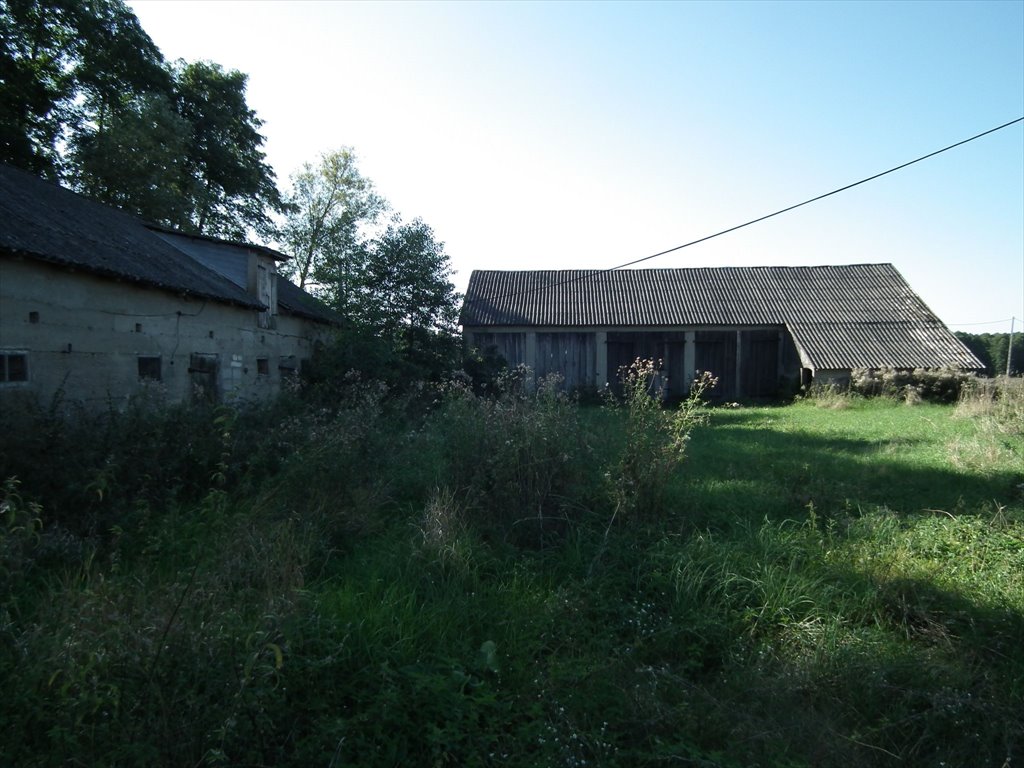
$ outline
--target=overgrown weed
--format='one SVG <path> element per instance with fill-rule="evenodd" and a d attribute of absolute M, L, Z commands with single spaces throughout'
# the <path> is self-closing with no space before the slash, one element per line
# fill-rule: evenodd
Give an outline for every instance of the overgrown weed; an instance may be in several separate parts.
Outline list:
<path fill-rule="evenodd" d="M 848 388 L 841 387 L 833 383 L 821 383 L 815 382 L 806 391 L 804 398 L 818 407 L 833 410 L 844 410 L 850 408 L 857 399 L 857 395 Z"/>
<path fill-rule="evenodd" d="M 621 401 L 610 396 L 606 406 L 621 413 L 624 438 L 620 453 L 606 468 L 604 478 L 615 516 L 621 515 L 631 519 L 649 520 L 662 509 L 665 491 L 670 478 L 684 460 L 691 433 L 694 428 L 706 422 L 704 395 L 717 384 L 717 379 L 705 372 L 692 382 L 688 396 L 676 408 L 665 408 L 657 383 L 660 362 L 649 359 L 638 359 L 620 371 L 622 390 Z"/>
<path fill-rule="evenodd" d="M 692 431 L 673 433 L 664 423 L 674 415 L 657 403 L 642 402 L 631 446 L 630 417 L 624 405 L 608 409 L 585 409 L 547 388 L 533 395 L 519 376 L 485 398 L 450 389 L 426 417 L 411 418 L 390 392 L 360 378 L 334 401 L 278 403 L 259 413 L 213 413 L 188 458 L 173 457 L 192 479 L 163 494 L 141 470 L 160 453 L 140 451 L 140 462 L 130 473 L 128 444 L 116 447 L 96 522 L 75 532 L 59 523 L 101 502 L 89 484 L 111 451 L 87 448 L 62 496 L 28 478 L 7 487 L 8 511 L 17 510 L 5 545 L 6 591 L 0 593 L 0 668 L 9 694 L 0 702 L 0 764 L 654 766 L 669 763 L 719 766 L 1000 764 L 1024 745 L 1024 498 L 1014 495 L 1006 456 L 1020 436 L 982 429 L 979 419 L 953 419 L 953 408 L 866 400 L 839 411 L 802 405 L 723 411 Z M 617 500 L 603 472 L 613 475 L 626 456 L 681 457 L 672 434 L 685 434 L 686 472 L 656 464 L 662 487 L 643 513 L 606 528 Z M 961 437 L 962 464 L 953 465 L 946 444 Z M 69 499 L 72 507 L 57 510 L 32 505 L 45 499 Z M 150 434 L 177 434 L 176 427 L 153 424 Z"/>
<path fill-rule="evenodd" d="M 982 420 L 988 428 L 1008 435 L 1017 436 L 1024 435 L 1024 378 L 1013 378 L 1004 376 L 993 379 L 975 379 L 963 392 L 957 404 L 956 413 L 959 417 Z"/>
<path fill-rule="evenodd" d="M 454 382 L 445 394 L 445 402 L 431 417 L 426 428 L 441 436 L 440 450 L 445 458 L 445 473 L 451 488 L 466 500 L 468 518 L 506 541 L 536 548 L 552 537 L 561 537 L 586 503 L 588 488 L 593 486 L 592 450 L 575 403 L 562 391 L 560 378 L 550 377 L 537 382 L 535 392 L 531 388 L 532 374 L 526 369 L 514 369 L 499 378 L 497 391 L 488 396 L 476 396 L 468 387 Z"/>

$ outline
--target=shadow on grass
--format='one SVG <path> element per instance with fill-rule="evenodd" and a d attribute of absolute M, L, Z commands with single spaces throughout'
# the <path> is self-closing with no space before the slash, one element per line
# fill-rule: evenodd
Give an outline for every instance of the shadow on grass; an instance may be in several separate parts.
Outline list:
<path fill-rule="evenodd" d="M 1020 644 L 1024 639 L 1024 620 L 1019 613 L 982 608 L 966 599 L 921 580 L 901 579 L 879 585 L 862 574 L 850 573 L 847 580 L 861 589 L 878 588 L 878 597 L 870 604 L 875 613 L 846 628 L 839 639 L 812 636 L 822 626 L 812 621 L 803 626 L 780 626 L 759 646 L 760 654 L 749 666 L 730 666 L 715 685 L 702 684 L 719 711 L 708 716 L 726 721 L 717 724 L 726 741 L 739 747 L 732 757 L 751 762 L 779 753 L 802 757 L 812 765 L 889 766 L 989 765 L 999 767 L 1024 745 L 1024 723 L 1019 716 L 1022 705 Z M 796 647 L 801 650 L 784 656 L 773 649 Z M 714 723 L 704 722 L 701 731 L 715 732 Z"/>
<path fill-rule="evenodd" d="M 672 683 L 690 692 L 680 705 L 698 703 L 685 730 L 707 754 L 721 749 L 735 764 L 884 766 L 1001 765 L 1024 745 L 1024 723 L 1018 715 L 1024 705 L 1024 613 L 1005 600 L 1007 589 L 972 589 L 970 578 L 945 585 L 932 578 L 915 576 L 919 563 L 882 556 L 876 563 L 860 555 L 884 548 L 896 516 L 875 512 L 866 524 L 837 535 L 823 525 L 770 522 L 743 525 L 728 533 L 678 538 L 661 550 L 673 563 L 659 573 L 670 573 L 677 601 L 667 616 L 678 616 L 678 635 L 640 652 L 649 669 L 665 670 L 662 689 Z M 989 524 L 968 517 L 936 525 L 950 541 L 981 531 L 991 549 L 999 546 Z M 677 670 L 691 665 L 694 646 L 700 649 L 704 670 L 693 676 Z M 1012 570 L 1012 549 L 1003 554 Z M 793 762 L 775 763 L 781 754 Z M 702 637 L 713 631 L 716 643 Z"/>
<path fill-rule="evenodd" d="M 879 439 L 843 435 L 825 436 L 811 431 L 771 429 L 771 409 L 754 411 L 716 411 L 710 428 L 698 430 L 690 447 L 686 466 L 676 490 L 676 502 L 695 513 L 703 526 L 716 520 L 804 518 L 812 506 L 817 514 L 829 515 L 882 505 L 900 513 L 978 514 L 1001 505 L 1021 505 L 1024 473 L 1009 466 L 982 474 L 940 466 L 926 453 L 943 449 L 940 440 L 911 435 Z"/>

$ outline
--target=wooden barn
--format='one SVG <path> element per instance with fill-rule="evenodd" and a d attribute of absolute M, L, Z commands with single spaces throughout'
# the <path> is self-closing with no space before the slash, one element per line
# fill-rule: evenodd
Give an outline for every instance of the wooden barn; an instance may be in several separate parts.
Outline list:
<path fill-rule="evenodd" d="M 526 364 L 539 376 L 561 373 L 568 389 L 616 387 L 619 368 L 640 357 L 662 360 L 670 396 L 683 396 L 697 371 L 709 371 L 720 379 L 715 395 L 723 399 L 771 397 L 814 379 L 838 382 L 847 381 L 852 369 L 954 368 L 980 371 L 982 364 L 937 318 L 890 263 L 835 266 L 703 268 L 600 271 L 473 271 L 460 317 L 467 346 L 502 356 L 510 366 Z"/>

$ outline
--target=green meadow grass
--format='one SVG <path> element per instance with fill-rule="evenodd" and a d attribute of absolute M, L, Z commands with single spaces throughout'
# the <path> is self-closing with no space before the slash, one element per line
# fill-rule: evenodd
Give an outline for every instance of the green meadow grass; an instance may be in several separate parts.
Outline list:
<path fill-rule="evenodd" d="M 101 543 L 64 543 L 70 554 L 18 560 L 32 540 L 8 528 L 0 628 L 0 665 L 9 692 L 0 708 L 0 763 L 21 765 L 622 766 L 996 766 L 1023 759 L 1024 713 L 1024 444 L 1019 427 L 994 427 L 985 414 L 952 407 L 839 398 L 784 406 L 717 409 L 692 434 L 686 459 L 670 478 L 657 515 L 617 516 L 607 487 L 623 443 L 623 413 L 558 404 L 474 412 L 442 410 L 416 427 L 379 418 L 367 451 L 340 437 L 337 451 L 316 450 L 305 464 L 301 446 L 269 484 L 252 493 L 211 490 L 202 503 L 174 506 Z M 485 478 L 464 463 L 496 456 Z M 7 495 L 22 520 L 31 516 L 25 499 Z"/>

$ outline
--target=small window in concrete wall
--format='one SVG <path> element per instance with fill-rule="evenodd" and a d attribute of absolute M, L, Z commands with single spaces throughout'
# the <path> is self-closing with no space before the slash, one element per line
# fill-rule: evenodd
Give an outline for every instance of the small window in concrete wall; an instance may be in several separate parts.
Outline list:
<path fill-rule="evenodd" d="M 0 351 L 0 384 L 11 384 L 24 383 L 28 381 L 28 353 L 24 351 Z"/>
<path fill-rule="evenodd" d="M 269 359 L 265 357 L 257 358 L 257 376 L 269 376 Z"/>
<path fill-rule="evenodd" d="M 299 363 L 295 356 L 281 356 L 278 367 L 282 378 L 291 378 L 297 376 Z"/>
<path fill-rule="evenodd" d="M 138 375 L 140 380 L 145 380 L 162 381 L 162 374 L 161 357 L 157 356 L 140 356 L 138 359 Z"/>
<path fill-rule="evenodd" d="M 193 400 L 197 402 L 218 402 L 219 398 L 218 376 L 219 372 L 219 355 L 213 354 L 193 353 L 190 357 L 189 371 Z"/>

